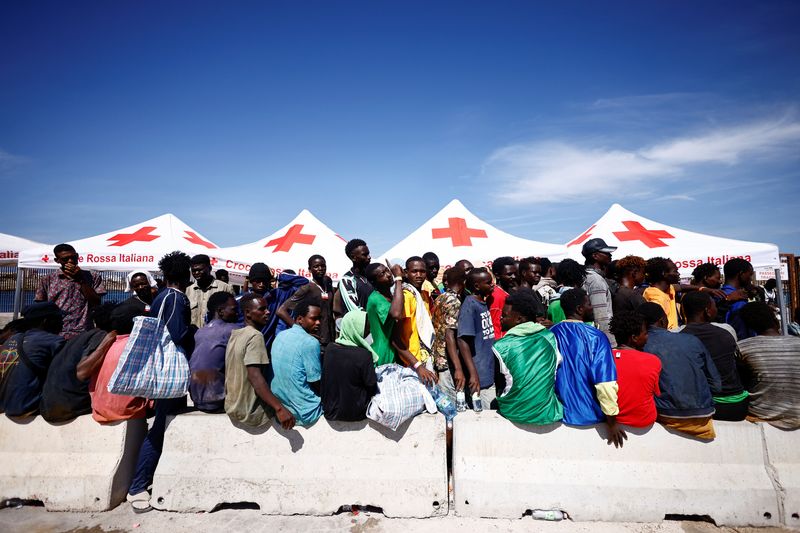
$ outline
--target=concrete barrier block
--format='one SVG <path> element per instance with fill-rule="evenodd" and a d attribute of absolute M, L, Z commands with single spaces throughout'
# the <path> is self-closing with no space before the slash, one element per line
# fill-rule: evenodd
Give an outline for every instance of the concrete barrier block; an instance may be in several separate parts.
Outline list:
<path fill-rule="evenodd" d="M 89 414 L 63 424 L 49 424 L 40 417 L 14 422 L 4 416 L 0 418 L 0 499 L 15 498 L 41 500 L 49 511 L 100 511 L 112 509 L 124 500 L 132 477 L 139 450 L 147 428 L 146 421 L 142 419 L 103 426 L 94 421 Z"/>
<path fill-rule="evenodd" d="M 784 524 L 794 527 L 800 526 L 800 430 L 787 431 L 776 428 L 768 424 L 759 424 L 763 430 L 766 449 L 766 459 L 769 469 L 773 475 L 778 489 L 781 493 L 783 512 L 782 519 Z"/>
<path fill-rule="evenodd" d="M 151 502 L 158 509 L 174 511 L 210 511 L 222 503 L 256 502 L 264 514 L 331 515 L 343 505 L 370 505 L 382 508 L 385 515 L 392 517 L 426 517 L 447 514 L 448 504 L 445 429 L 445 419 L 440 415 L 419 415 L 393 432 L 370 421 L 352 422 L 327 421 L 323 418 L 309 428 L 300 427 L 287 431 L 275 423 L 258 430 L 235 426 L 227 415 L 192 413 L 171 418 L 168 423 L 162 455 L 155 476 Z"/>
<path fill-rule="evenodd" d="M 453 469 L 456 513 L 461 516 L 519 518 L 528 509 L 562 509 L 575 521 L 657 522 L 669 515 L 691 515 L 710 516 L 719 525 L 774 525 L 778 523 L 778 499 L 764 465 L 761 432 L 755 424 L 716 422 L 717 439 L 708 443 L 674 434 L 657 424 L 648 430 L 630 429 L 622 450 L 606 444 L 605 425 L 585 428 L 568 427 L 560 424 L 548 426 L 528 426 L 511 423 L 495 412 L 460 413 L 454 422 Z"/>

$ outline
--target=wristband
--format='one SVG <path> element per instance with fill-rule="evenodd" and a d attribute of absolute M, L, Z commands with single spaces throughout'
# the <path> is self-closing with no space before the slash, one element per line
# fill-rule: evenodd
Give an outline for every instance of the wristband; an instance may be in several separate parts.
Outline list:
<path fill-rule="evenodd" d="M 395 282 L 399 281 L 402 282 L 403 280 L 404 279 L 400 276 L 395 276 L 394 279 Z"/>
<path fill-rule="evenodd" d="M 414 364 L 413 369 L 416 370 L 423 364 L 421 361 L 420 361 L 418 361 Z"/>

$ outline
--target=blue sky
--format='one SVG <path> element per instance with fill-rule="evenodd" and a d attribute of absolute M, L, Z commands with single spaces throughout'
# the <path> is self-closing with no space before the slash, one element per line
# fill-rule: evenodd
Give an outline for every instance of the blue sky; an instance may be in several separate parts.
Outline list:
<path fill-rule="evenodd" d="M 785 2 L 99 2 L 5 2 L 0 5 L 0 176 L 6 194 L 0 231 L 50 243 L 91 236 L 171 211 L 222 247 L 254 241 L 278 229 L 305 207 L 345 237 L 363 237 L 376 255 L 403 238 L 453 198 L 502 230 L 541 241 L 566 242 L 581 232 L 616 202 L 649 218 L 687 229 L 739 239 L 776 242 L 783 251 L 800 253 L 797 219 L 800 171 L 800 2 Z"/>

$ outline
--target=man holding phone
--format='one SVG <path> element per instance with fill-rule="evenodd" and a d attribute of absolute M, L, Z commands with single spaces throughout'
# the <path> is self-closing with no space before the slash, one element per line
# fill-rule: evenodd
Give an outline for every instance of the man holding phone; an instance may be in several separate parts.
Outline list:
<path fill-rule="evenodd" d="M 78 265 L 79 257 L 74 248 L 68 244 L 59 244 L 54 249 L 55 261 L 61 266 L 60 270 L 52 272 L 40 279 L 35 298 L 36 302 L 49 301 L 54 302 L 59 308 L 63 314 L 63 325 L 60 335 L 66 339 L 74 337 L 92 327 L 89 312 L 92 307 L 100 304 L 101 298 L 106 292 L 100 276 L 96 273 L 82 270 Z"/>

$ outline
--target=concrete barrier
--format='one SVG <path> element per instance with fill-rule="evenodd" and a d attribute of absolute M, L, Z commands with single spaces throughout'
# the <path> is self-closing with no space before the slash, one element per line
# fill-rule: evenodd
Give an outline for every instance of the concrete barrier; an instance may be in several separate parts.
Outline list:
<path fill-rule="evenodd" d="M 800 430 L 786 431 L 775 428 L 768 424 L 759 424 L 763 429 L 765 448 L 765 457 L 768 467 L 775 479 L 775 485 L 780 494 L 782 502 L 782 519 L 784 524 L 794 527 L 800 526 Z"/>
<path fill-rule="evenodd" d="M 779 523 L 778 498 L 765 467 L 761 431 L 756 424 L 716 422 L 717 439 L 707 443 L 673 434 L 657 424 L 647 431 L 631 429 L 622 450 L 606 444 L 605 425 L 586 428 L 565 427 L 560 424 L 548 426 L 523 426 L 509 422 L 495 412 L 461 413 L 455 418 L 453 460 L 455 512 L 461 516 L 484 517 L 521 517 L 528 509 L 563 510 L 575 521 L 659 522 L 667 515 L 691 515 L 710 516 L 719 525 L 775 525 Z"/>
<path fill-rule="evenodd" d="M 28 419 L 18 423 L 0 415 L 0 499 L 14 498 L 41 500 L 49 511 L 98 511 L 109 510 L 124 501 L 141 444 L 146 432 L 146 421 L 142 419 L 104 426 L 97 423 L 88 414 L 65 424 L 49 424 L 40 417 Z"/>
<path fill-rule="evenodd" d="M 255 430 L 234 426 L 226 415 L 192 413 L 170 418 L 166 432 L 163 451 L 155 476 L 151 503 L 158 509 L 174 511 L 210 511 L 221 504 L 247 502 L 258 504 L 262 512 L 268 514 L 331 515 L 343 505 L 369 505 L 382 508 L 385 515 L 392 517 L 425 517 L 447 514 L 448 506 L 445 429 L 444 417 L 440 415 L 419 415 L 393 432 L 372 422 L 334 422 L 322 418 L 310 428 L 300 427 L 287 431 L 274 423 L 266 428 Z"/>

